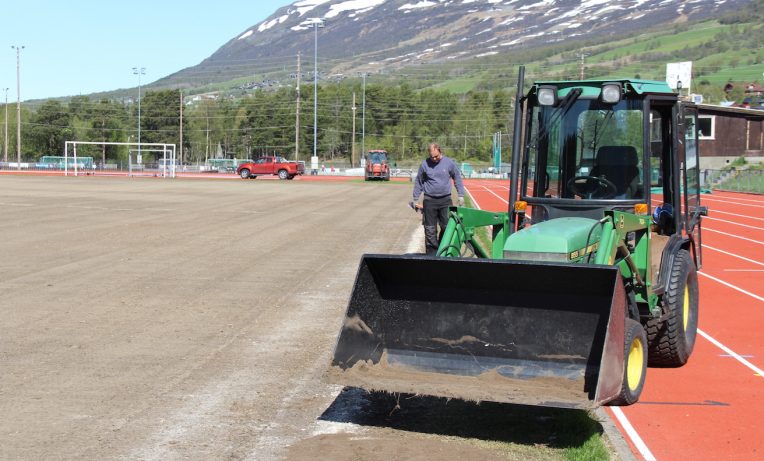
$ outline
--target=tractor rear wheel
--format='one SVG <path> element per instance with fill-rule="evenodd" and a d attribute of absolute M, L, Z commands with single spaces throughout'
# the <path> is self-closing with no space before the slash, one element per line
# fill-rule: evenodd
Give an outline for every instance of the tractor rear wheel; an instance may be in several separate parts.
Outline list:
<path fill-rule="evenodd" d="M 628 317 L 626 321 L 624 335 L 624 365 L 623 380 L 620 393 L 615 399 L 607 404 L 621 406 L 630 405 L 638 401 L 644 385 L 647 367 L 647 339 L 644 328 L 639 322 Z"/>
<path fill-rule="evenodd" d="M 650 366 L 661 367 L 677 367 L 685 364 L 688 360 L 694 347 L 697 332 L 698 318 L 698 281 L 695 265 L 688 251 L 680 250 L 676 255 L 670 271 L 668 283 L 663 298 L 663 305 L 666 312 L 665 320 L 655 319 L 649 320 L 646 325 L 648 340 L 648 359 Z"/>

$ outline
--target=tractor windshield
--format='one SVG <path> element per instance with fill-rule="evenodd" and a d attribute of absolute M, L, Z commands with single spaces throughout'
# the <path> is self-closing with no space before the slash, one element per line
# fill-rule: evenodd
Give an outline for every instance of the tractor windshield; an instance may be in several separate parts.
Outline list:
<path fill-rule="evenodd" d="M 386 161 L 387 159 L 386 154 L 383 152 L 370 152 L 369 155 L 369 162 L 373 164 L 380 164 Z"/>
<path fill-rule="evenodd" d="M 645 192 L 643 181 L 643 101 L 638 99 L 625 99 L 615 104 L 606 104 L 594 99 L 579 99 L 570 103 L 553 106 L 534 106 L 529 110 L 528 131 L 522 194 L 529 197 L 589 200 L 635 200 L 644 198 Z"/>

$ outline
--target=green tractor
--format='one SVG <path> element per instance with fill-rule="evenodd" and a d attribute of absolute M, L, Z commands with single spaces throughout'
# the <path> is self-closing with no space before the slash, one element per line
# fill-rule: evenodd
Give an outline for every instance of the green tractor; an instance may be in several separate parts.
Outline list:
<path fill-rule="evenodd" d="M 363 255 L 329 372 L 331 381 L 367 389 L 499 402 L 586 409 L 604 404 L 627 405 L 637 402 L 645 382 L 646 366 L 675 367 L 685 364 L 693 350 L 698 323 L 698 270 L 701 264 L 701 218 L 708 210 L 700 205 L 696 106 L 681 101 L 665 82 L 626 79 L 536 82 L 525 96 L 519 96 L 514 121 L 513 154 L 507 213 L 454 207 L 436 257 L 413 255 Z M 517 95 L 523 95 L 524 69 L 520 69 Z"/>

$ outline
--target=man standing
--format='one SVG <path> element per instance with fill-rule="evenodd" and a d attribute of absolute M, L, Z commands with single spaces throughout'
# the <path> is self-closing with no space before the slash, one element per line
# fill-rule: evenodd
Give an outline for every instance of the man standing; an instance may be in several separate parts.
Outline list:
<path fill-rule="evenodd" d="M 448 207 L 452 205 L 451 194 L 451 180 L 457 189 L 459 206 L 464 206 L 464 188 L 460 172 L 455 162 L 450 158 L 443 155 L 440 146 L 433 142 L 429 146 L 429 157 L 423 161 L 419 169 L 415 180 L 412 200 L 409 205 L 416 210 L 422 209 L 426 249 L 427 255 L 434 255 L 436 252 L 448 221 Z M 418 204 L 419 196 L 424 191 L 424 198 L 422 206 Z"/>

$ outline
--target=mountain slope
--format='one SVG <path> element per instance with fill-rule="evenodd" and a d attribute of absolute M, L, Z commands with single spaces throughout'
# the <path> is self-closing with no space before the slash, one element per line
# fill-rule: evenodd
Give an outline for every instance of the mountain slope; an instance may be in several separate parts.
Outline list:
<path fill-rule="evenodd" d="M 750 0 L 629 0 L 625 1 L 593 0 L 302 0 L 280 9 L 264 21 L 239 34 L 198 65 L 185 69 L 157 82 L 158 86 L 169 85 L 197 86 L 257 74 L 293 63 L 298 51 L 312 63 L 314 36 L 311 18 L 321 18 L 325 25 L 316 32 L 323 73 L 388 71 L 403 67 L 427 63 L 455 61 L 506 53 L 556 43 L 588 39 L 607 41 L 614 36 L 648 28 L 717 16 L 750 3 Z"/>

